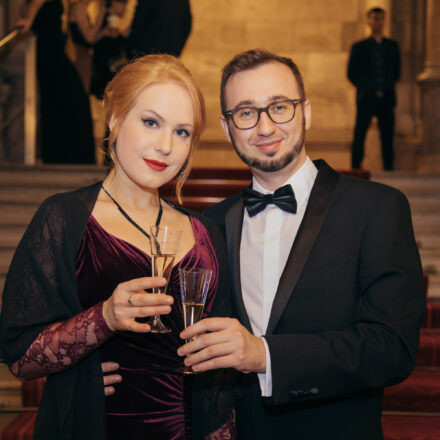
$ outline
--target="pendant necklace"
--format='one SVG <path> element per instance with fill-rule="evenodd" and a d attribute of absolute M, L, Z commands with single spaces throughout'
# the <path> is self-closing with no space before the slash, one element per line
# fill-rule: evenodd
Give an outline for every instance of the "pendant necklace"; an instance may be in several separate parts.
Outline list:
<path fill-rule="evenodd" d="M 150 235 L 139 225 L 135 222 L 121 206 L 112 196 L 106 189 L 102 184 L 102 187 L 103 190 L 117 207 L 120 213 L 134 226 L 144 235 L 149 239 L 150 239 Z M 158 213 L 155 224 L 156 227 L 159 226 L 162 216 L 163 212 L 163 208 L 161 202 L 160 196 L 158 195 L 159 208 Z"/>

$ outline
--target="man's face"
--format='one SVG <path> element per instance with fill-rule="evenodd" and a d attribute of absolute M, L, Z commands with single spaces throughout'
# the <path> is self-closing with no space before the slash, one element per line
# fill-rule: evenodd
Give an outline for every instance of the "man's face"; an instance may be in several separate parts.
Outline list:
<path fill-rule="evenodd" d="M 304 142 L 305 130 L 309 128 L 311 119 L 310 101 L 306 101 L 302 104 L 297 104 L 294 118 L 290 121 L 282 124 L 274 123 L 265 112 L 261 112 L 258 124 L 254 128 L 244 130 L 238 129 L 230 119 L 221 118 L 221 123 L 226 135 L 233 145 L 240 159 L 257 172 L 275 172 L 282 171 L 287 174 L 294 171 L 297 167 L 299 162 L 305 159 Z M 230 110 L 240 105 L 249 105 L 257 107 L 264 107 L 275 101 L 286 99 L 300 99 L 300 94 L 296 79 L 290 69 L 283 64 L 276 62 L 269 62 L 250 70 L 240 72 L 231 76 L 226 83 L 225 94 L 227 110 Z"/>
<path fill-rule="evenodd" d="M 384 28 L 385 24 L 385 14 L 381 12 L 371 12 L 368 18 L 368 25 L 370 26 L 372 33 L 383 33 Z"/>

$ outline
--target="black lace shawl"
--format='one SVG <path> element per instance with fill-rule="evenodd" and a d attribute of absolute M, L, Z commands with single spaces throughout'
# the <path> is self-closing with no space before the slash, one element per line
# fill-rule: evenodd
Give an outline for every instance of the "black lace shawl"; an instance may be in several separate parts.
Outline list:
<path fill-rule="evenodd" d="M 33 218 L 17 248 L 6 278 L 0 322 L 0 354 L 3 362 L 10 365 L 21 358 L 40 332 L 52 323 L 65 320 L 81 312 L 82 308 L 78 298 L 75 269 L 75 259 L 85 228 L 101 187 L 100 182 L 73 192 L 54 195 L 42 203 Z M 105 402 L 99 353 L 95 351 L 72 367 L 64 371 L 48 376 L 36 422 L 34 439 L 62 440 L 105 440 Z M 236 400 L 234 388 L 235 374 L 232 370 L 219 370 L 214 372 L 194 376 L 193 399 L 193 438 L 198 439 L 222 426 L 230 416 Z M 230 289 L 228 277 L 227 255 L 223 238 L 214 223 L 196 213 L 190 213 L 201 221 L 210 233 L 219 263 L 219 285 L 211 316 L 230 316 Z"/>

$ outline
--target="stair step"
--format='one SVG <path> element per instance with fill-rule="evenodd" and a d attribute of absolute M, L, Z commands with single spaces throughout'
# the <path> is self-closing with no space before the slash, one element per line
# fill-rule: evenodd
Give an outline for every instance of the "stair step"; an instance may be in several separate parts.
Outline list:
<path fill-rule="evenodd" d="M 435 412 L 440 413 L 440 388 L 438 385 L 440 382 L 440 369 L 431 368 L 415 369 L 410 376 L 403 382 L 393 386 L 385 388 L 383 404 L 383 409 L 387 411 L 400 411 L 423 412 Z"/>
<path fill-rule="evenodd" d="M 31 205 L 39 204 L 51 195 L 62 192 L 71 191 L 75 187 L 61 186 L 13 186 L 15 187 L 2 188 L 0 195 L 0 203 L 6 203 L 11 204 L 15 203 Z"/>
<path fill-rule="evenodd" d="M 436 367 L 440 368 L 440 329 L 422 329 L 420 333 L 420 342 L 418 354 L 416 364 L 419 367 Z"/>
<path fill-rule="evenodd" d="M 41 185 L 77 187 L 84 186 L 103 179 L 107 172 L 106 167 L 94 165 L 42 165 L 38 166 L 12 165 L 0 165 L 0 187 L 5 186 L 19 186 L 28 185 L 37 186 Z"/>
<path fill-rule="evenodd" d="M 15 249 L 25 230 L 27 226 L 23 225 L 0 225 L 0 248 L 11 248 Z"/>
<path fill-rule="evenodd" d="M 428 295 L 427 295 L 429 298 L 436 299 L 440 300 L 440 274 L 438 273 L 431 273 L 427 275 L 429 275 L 428 290 Z"/>
<path fill-rule="evenodd" d="M 384 412 L 382 416 L 382 423 L 384 438 L 384 440 L 440 440 L 440 414 L 421 414 L 417 413 L 409 414 L 404 414 L 396 412 Z"/>
<path fill-rule="evenodd" d="M 414 227 L 416 230 L 420 228 L 434 228 L 440 226 L 440 212 L 430 213 L 424 213 L 412 212 L 412 219 Z"/>
<path fill-rule="evenodd" d="M 440 249 L 440 237 L 439 233 L 416 233 L 416 241 L 418 246 L 420 250 L 423 249 Z"/>
<path fill-rule="evenodd" d="M 395 172 L 389 172 L 375 173 L 371 175 L 371 180 L 376 181 L 391 186 L 400 190 L 409 197 L 416 194 L 424 194 L 429 193 L 433 194 L 440 193 L 440 179 L 438 175 L 428 174 L 419 174 L 400 172 L 393 171 Z"/>
<path fill-rule="evenodd" d="M 434 249 L 423 249 L 423 248 L 419 250 L 423 268 L 426 273 L 440 273 L 440 248 Z"/>
<path fill-rule="evenodd" d="M 0 206 L 1 206 L 0 227 L 7 226 L 16 225 L 16 226 L 20 225 L 24 227 L 29 223 L 32 218 L 38 207 L 38 203 L 30 204 L 8 203 L 1 203 Z"/>
<path fill-rule="evenodd" d="M 431 329 L 440 329 L 440 301 L 433 299 L 428 298 L 427 305 L 427 311 L 424 320 L 422 324 L 422 328 Z"/>

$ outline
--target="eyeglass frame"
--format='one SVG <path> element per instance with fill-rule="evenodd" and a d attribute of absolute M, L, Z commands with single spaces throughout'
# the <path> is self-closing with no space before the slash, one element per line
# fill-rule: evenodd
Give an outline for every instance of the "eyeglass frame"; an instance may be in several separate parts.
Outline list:
<path fill-rule="evenodd" d="M 265 107 L 257 107 L 250 105 L 241 105 L 234 108 L 230 110 L 224 112 L 223 115 L 231 120 L 237 129 L 244 130 L 252 129 L 258 125 L 260 118 L 262 112 L 265 112 L 271 121 L 276 124 L 283 124 L 292 121 L 296 113 L 296 108 L 297 104 L 307 101 L 305 98 L 298 98 L 296 99 L 287 99 L 277 100 L 272 102 Z M 277 122 L 273 120 L 268 110 L 271 105 L 278 103 L 282 103 L 284 102 L 289 102 L 293 104 L 293 109 L 294 109 L 292 117 L 286 121 L 282 122 Z M 238 127 L 233 117 L 234 113 L 243 108 L 253 108 L 257 110 L 257 119 L 255 124 L 251 127 L 243 128 Z"/>

